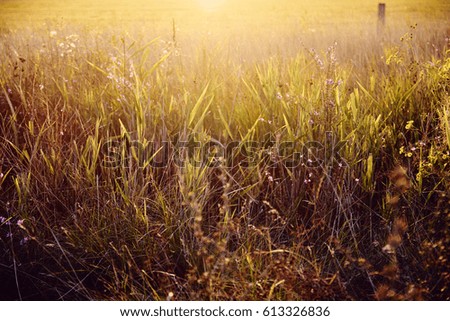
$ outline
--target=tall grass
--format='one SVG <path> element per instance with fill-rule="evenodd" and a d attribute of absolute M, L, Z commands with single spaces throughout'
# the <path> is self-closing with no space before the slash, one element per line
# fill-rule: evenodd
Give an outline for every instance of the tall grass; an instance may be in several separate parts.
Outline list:
<path fill-rule="evenodd" d="M 448 255 L 450 206 L 449 179 L 450 153 L 449 56 L 448 31 L 439 19 L 421 18 L 419 26 L 391 23 L 380 40 L 375 34 L 376 28 L 339 26 L 337 35 L 327 27 L 312 31 L 312 21 L 303 21 L 303 26 L 274 27 L 274 34 L 265 29 L 252 33 L 233 21 L 229 32 L 213 26 L 209 35 L 186 23 L 185 29 L 168 19 L 165 27 L 149 33 L 126 21 L 126 29 L 110 26 L 94 28 L 75 22 L 65 26 L 53 23 L 24 27 L 2 27 L 0 46 L 0 249 L 1 292 L 4 298 L 151 300 L 177 299 L 252 300 L 375 299 L 449 299 Z"/>

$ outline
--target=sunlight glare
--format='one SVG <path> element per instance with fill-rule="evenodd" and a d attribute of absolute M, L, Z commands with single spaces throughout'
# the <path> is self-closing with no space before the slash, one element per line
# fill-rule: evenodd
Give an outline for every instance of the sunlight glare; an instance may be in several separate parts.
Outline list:
<path fill-rule="evenodd" d="M 222 7 L 224 5 L 225 1 L 226 0 L 196 0 L 199 7 L 204 10 L 207 11 L 216 11 Z"/>

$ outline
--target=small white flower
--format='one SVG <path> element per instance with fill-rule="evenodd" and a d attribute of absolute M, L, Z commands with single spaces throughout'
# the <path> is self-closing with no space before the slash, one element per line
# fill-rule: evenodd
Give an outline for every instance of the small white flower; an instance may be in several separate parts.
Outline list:
<path fill-rule="evenodd" d="M 57 31 L 50 31 L 50 37 L 52 38 L 56 36 L 57 35 Z"/>
<path fill-rule="evenodd" d="M 41 91 L 44 89 L 44 85 L 42 84 L 41 85 L 40 83 L 39 88 Z"/>

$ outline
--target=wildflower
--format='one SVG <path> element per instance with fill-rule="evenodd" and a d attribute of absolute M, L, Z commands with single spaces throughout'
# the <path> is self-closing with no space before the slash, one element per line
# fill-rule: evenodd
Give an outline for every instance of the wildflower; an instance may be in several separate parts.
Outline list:
<path fill-rule="evenodd" d="M 324 64 L 322 60 L 321 60 L 319 56 L 316 52 L 314 48 L 311 48 L 310 50 L 310 54 L 312 55 L 314 60 L 315 60 L 317 65 L 318 65 L 320 69 L 324 69 Z"/>
<path fill-rule="evenodd" d="M 56 36 L 57 35 L 57 31 L 50 31 L 50 37 L 52 38 Z"/>
<path fill-rule="evenodd" d="M 0 224 L 4 223 L 6 220 L 6 218 L 2 216 L 0 216 Z"/>
<path fill-rule="evenodd" d="M 12 94 L 12 89 L 10 88 L 8 88 L 7 91 L 9 94 Z"/>
<path fill-rule="evenodd" d="M 66 40 L 69 40 L 74 42 L 77 42 L 79 40 L 79 36 L 76 34 L 72 34 L 68 36 L 67 35 Z"/>
<path fill-rule="evenodd" d="M 10 232 L 9 231 L 6 235 L 7 238 L 9 238 L 13 236 L 14 235 Z"/>
<path fill-rule="evenodd" d="M 29 237 L 25 237 L 21 240 L 20 241 L 20 245 L 22 246 L 27 243 L 30 239 Z"/>
<path fill-rule="evenodd" d="M 320 58 L 316 58 L 316 61 L 320 68 L 320 69 L 324 69 L 324 64 Z"/>
<path fill-rule="evenodd" d="M 0 172 L 0 179 L 4 177 L 4 174 Z"/>
<path fill-rule="evenodd" d="M 277 92 L 276 97 L 278 100 L 281 100 L 283 97 L 280 92 Z"/>
<path fill-rule="evenodd" d="M 334 84 L 334 80 L 332 79 L 327 79 L 326 82 L 327 85 L 333 85 Z"/>
<path fill-rule="evenodd" d="M 41 85 L 40 83 L 39 88 L 41 91 L 44 89 L 44 85 L 42 84 Z"/>
<path fill-rule="evenodd" d="M 19 226 L 23 226 L 24 221 L 25 220 L 21 219 L 17 221 L 17 225 Z"/>
<path fill-rule="evenodd" d="M 361 180 L 359 178 L 355 178 L 355 182 L 359 183 L 358 182 Z"/>
<path fill-rule="evenodd" d="M 405 128 L 405 129 L 409 130 L 413 128 L 415 126 L 413 125 L 414 121 L 413 120 L 409 120 L 406 125 Z"/>

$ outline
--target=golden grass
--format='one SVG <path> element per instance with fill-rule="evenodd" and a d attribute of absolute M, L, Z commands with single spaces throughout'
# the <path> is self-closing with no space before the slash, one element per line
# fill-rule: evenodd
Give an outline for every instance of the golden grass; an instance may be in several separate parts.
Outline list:
<path fill-rule="evenodd" d="M 363 1 L 356 7 L 349 1 L 258 1 L 226 1 L 219 10 L 203 10 L 193 1 L 137 1 L 127 7 L 120 2 L 10 1 L 0 3 L 0 298 L 25 299 L 190 300 L 449 299 L 448 263 L 450 203 L 449 57 L 448 5 L 443 1 L 396 1 L 387 5 L 386 30 L 377 34 L 376 1 Z"/>

